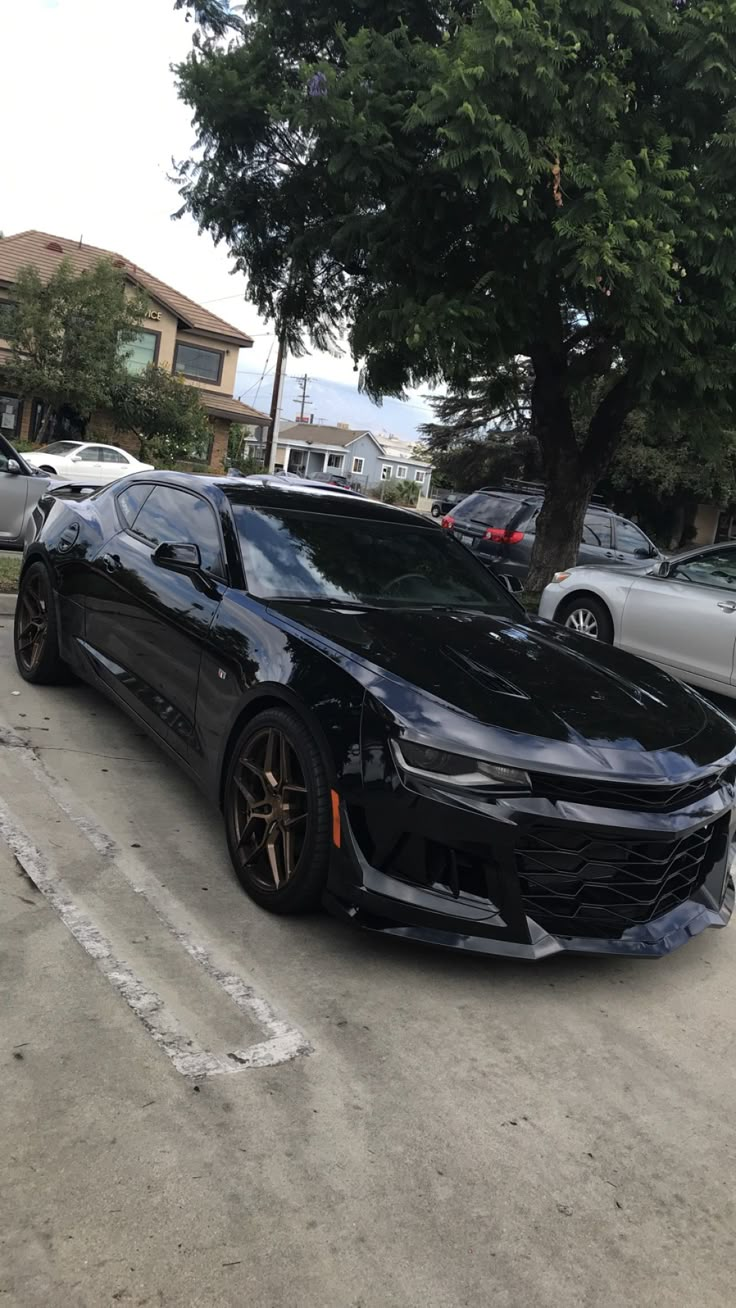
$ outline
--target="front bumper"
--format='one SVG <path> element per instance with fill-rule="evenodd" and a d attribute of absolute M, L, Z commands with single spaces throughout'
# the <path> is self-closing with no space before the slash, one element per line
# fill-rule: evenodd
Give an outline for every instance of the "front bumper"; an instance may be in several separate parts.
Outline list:
<path fill-rule="evenodd" d="M 367 930 L 466 952 L 536 960 L 562 952 L 661 958 L 707 928 L 726 926 L 734 909 L 734 886 L 730 875 L 734 839 L 733 788 L 725 787 L 672 814 L 632 812 L 536 799 L 489 802 L 492 813 L 399 787 L 373 805 L 342 803 L 341 844 L 334 851 L 326 903 L 330 911 Z M 586 859 L 582 873 L 571 874 L 571 856 L 575 862 Z M 612 862 L 602 861 L 609 849 Z"/>

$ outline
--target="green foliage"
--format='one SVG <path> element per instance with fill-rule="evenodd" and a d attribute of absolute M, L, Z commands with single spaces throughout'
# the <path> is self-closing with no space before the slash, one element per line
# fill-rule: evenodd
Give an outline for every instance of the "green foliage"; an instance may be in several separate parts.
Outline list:
<path fill-rule="evenodd" d="M 253 434 L 253 428 L 238 424 L 233 424 L 230 429 L 228 440 L 227 460 L 228 466 L 236 468 L 245 475 L 263 471 L 263 458 L 256 455 L 251 447 L 247 442 Z"/>
<path fill-rule="evenodd" d="M 91 270 L 76 274 L 68 260 L 63 260 L 46 283 L 33 266 L 20 271 L 13 290 L 14 311 L 4 317 L 10 356 L 0 371 L 0 383 L 24 397 L 40 399 L 48 408 L 49 417 L 63 408 L 83 427 L 93 411 L 107 405 L 122 368 L 121 348 L 135 337 L 147 308 L 145 297 L 126 294 L 124 275 L 107 260 L 101 260 Z"/>
<path fill-rule="evenodd" d="M 135 375 L 121 373 L 110 397 L 110 407 L 119 428 L 132 430 L 138 437 L 140 443 L 139 458 L 161 467 L 170 467 L 174 462 L 207 460 L 212 437 L 212 429 L 202 406 L 197 388 L 155 365 L 149 365 L 142 373 Z"/>
<path fill-rule="evenodd" d="M 641 405 L 696 405 L 702 425 L 724 428 L 731 424 L 736 373 L 736 189 L 736 4 L 731 0 L 515 0 L 383 0 L 306 0 L 286 7 L 280 0 L 248 0 L 243 28 L 220 41 L 213 30 L 178 70 L 181 95 L 194 112 L 200 145 L 195 160 L 180 167 L 183 203 L 206 230 L 227 242 L 260 310 L 286 327 L 292 349 L 300 349 L 304 331 L 320 346 L 346 330 L 370 394 L 399 394 L 406 385 L 442 379 L 458 394 L 477 377 L 498 377 L 521 361 L 531 371 L 531 428 L 539 447 L 549 492 L 537 533 L 534 584 L 574 557 L 586 499 L 614 456 L 628 414 Z M 577 395 L 600 396 L 584 427 Z"/>
<path fill-rule="evenodd" d="M 413 481 L 393 478 L 382 482 L 370 492 L 372 496 L 387 504 L 414 507 L 418 501 L 420 490 L 420 484 Z"/>

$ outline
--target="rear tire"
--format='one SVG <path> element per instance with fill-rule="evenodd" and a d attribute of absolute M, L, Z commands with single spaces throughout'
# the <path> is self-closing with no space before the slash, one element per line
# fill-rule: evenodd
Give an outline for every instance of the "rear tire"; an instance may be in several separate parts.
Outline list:
<path fill-rule="evenodd" d="M 44 563 L 39 561 L 30 565 L 22 575 L 16 607 L 14 627 L 14 645 L 17 668 L 22 678 L 32 684 L 59 684 L 69 679 L 68 669 L 59 654 L 59 631 L 51 577 Z"/>
<path fill-rule="evenodd" d="M 431 516 L 438 519 L 441 515 L 441 509 L 439 505 L 433 503 L 431 510 Z"/>
<path fill-rule="evenodd" d="M 594 596 L 580 595 L 566 600 L 559 608 L 555 616 L 557 621 L 576 633 L 609 644 L 613 643 L 614 634 L 612 618 L 606 605 Z"/>
<path fill-rule="evenodd" d="M 319 906 L 327 876 L 331 827 L 331 797 L 325 766 L 318 746 L 300 718 L 287 708 L 271 708 L 260 713 L 243 728 L 232 754 L 224 789 L 224 810 L 229 851 L 235 873 L 246 892 L 258 905 L 276 914 L 307 913 Z"/>

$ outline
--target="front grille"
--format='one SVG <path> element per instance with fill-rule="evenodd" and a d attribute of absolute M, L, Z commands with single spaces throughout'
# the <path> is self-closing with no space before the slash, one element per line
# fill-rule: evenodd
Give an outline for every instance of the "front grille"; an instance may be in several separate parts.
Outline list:
<path fill-rule="evenodd" d="M 690 898 L 701 885 L 723 851 L 723 840 L 727 838 L 728 816 L 677 839 L 659 840 L 596 833 L 589 835 L 580 829 L 534 827 L 522 835 L 517 846 L 517 864 L 525 913 L 545 929 L 556 935 L 610 937 L 619 935 L 630 926 L 646 924 Z"/>
<path fill-rule="evenodd" d="M 667 812 L 685 807 L 716 792 L 724 784 L 733 785 L 736 780 L 736 769 L 732 767 L 724 771 L 715 772 L 691 782 L 675 785 L 606 783 L 598 780 L 587 781 L 548 774 L 536 774 L 532 776 L 533 793 L 539 797 L 595 806 L 640 811 Z"/>

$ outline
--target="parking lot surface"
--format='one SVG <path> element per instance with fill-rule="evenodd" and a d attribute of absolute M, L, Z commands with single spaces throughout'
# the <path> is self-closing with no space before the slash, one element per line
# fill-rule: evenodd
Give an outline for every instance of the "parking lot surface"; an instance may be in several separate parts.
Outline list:
<path fill-rule="evenodd" d="M 10 617 L 0 617 L 0 1127 L 4 1168 L 0 1196 L 0 1305 L 247 1305 L 252 1308 L 452 1308 L 456 1305 L 726 1305 L 734 1300 L 736 928 L 707 933 L 661 963 L 559 957 L 539 966 L 457 956 L 361 935 L 326 917 L 275 920 L 246 900 L 230 872 L 220 820 L 151 741 L 97 693 L 83 686 L 37 690 L 20 682 L 12 660 Z"/>

